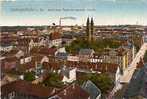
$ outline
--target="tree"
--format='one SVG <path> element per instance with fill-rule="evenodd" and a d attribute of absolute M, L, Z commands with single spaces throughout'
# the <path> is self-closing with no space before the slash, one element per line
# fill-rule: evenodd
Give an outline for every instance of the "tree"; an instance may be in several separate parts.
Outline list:
<path fill-rule="evenodd" d="M 56 46 L 52 46 L 51 48 L 58 48 Z"/>
<path fill-rule="evenodd" d="M 44 86 L 55 87 L 59 88 L 63 86 L 63 83 L 60 79 L 60 75 L 56 73 L 49 73 L 48 76 L 42 83 Z"/>
<path fill-rule="evenodd" d="M 28 72 L 24 74 L 24 80 L 28 81 L 32 81 L 35 80 L 35 73 L 33 72 Z"/>
<path fill-rule="evenodd" d="M 97 52 L 101 52 L 104 51 L 105 48 L 109 46 L 111 48 L 118 48 L 121 44 L 122 42 L 118 40 L 114 39 L 102 39 L 91 42 L 88 42 L 88 40 L 84 40 L 79 38 L 76 39 L 78 40 L 73 41 L 70 45 L 65 47 L 67 52 L 72 53 L 77 53 L 80 49 L 85 48 L 89 48 L 93 49 Z"/>
<path fill-rule="evenodd" d="M 82 77 L 84 79 L 81 79 L 77 80 L 78 84 L 82 85 L 85 81 L 90 80 L 100 89 L 102 93 L 107 94 L 109 90 L 111 90 L 113 88 L 114 84 L 110 77 L 108 76 L 110 75 L 104 74 L 87 74 Z"/>

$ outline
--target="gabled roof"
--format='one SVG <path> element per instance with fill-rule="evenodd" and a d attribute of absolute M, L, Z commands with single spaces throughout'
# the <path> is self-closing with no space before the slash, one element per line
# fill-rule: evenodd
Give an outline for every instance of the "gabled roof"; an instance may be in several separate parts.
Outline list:
<path fill-rule="evenodd" d="M 54 99 L 88 99 L 89 97 L 89 93 L 87 92 L 78 85 L 74 83 L 68 86 L 60 92 L 57 94 L 56 95 Z"/>
<path fill-rule="evenodd" d="M 55 32 L 50 34 L 50 38 L 51 40 L 60 39 L 61 38 L 61 34 L 59 32 Z"/>
<path fill-rule="evenodd" d="M 64 39 L 64 38 L 67 39 L 73 39 L 73 36 L 69 34 L 65 34 L 61 37 Z"/>
<path fill-rule="evenodd" d="M 17 57 L 13 56 L 11 57 L 7 57 L 1 61 L 8 62 L 14 62 L 18 61 Z"/>
<path fill-rule="evenodd" d="M 58 52 L 56 55 L 57 58 L 62 59 L 67 59 L 68 54 L 66 53 Z"/>
<path fill-rule="evenodd" d="M 89 80 L 85 82 L 84 82 L 82 86 L 82 88 L 90 94 L 90 99 L 96 99 L 99 95 L 100 97 L 101 93 L 100 89 L 98 89 L 94 83 Z"/>
<path fill-rule="evenodd" d="M 43 62 L 42 66 L 43 66 L 44 69 L 50 70 L 54 69 L 52 70 L 56 70 L 60 69 L 60 67 L 61 63 L 53 62 Z"/>
<path fill-rule="evenodd" d="M 36 66 L 35 61 L 31 61 L 20 65 L 19 68 L 21 70 L 26 70 L 35 68 L 35 64 Z"/>
<path fill-rule="evenodd" d="M 8 57 L 16 55 L 19 51 L 18 49 L 12 49 L 12 50 L 3 54 L 3 56 L 7 56 Z"/>
<path fill-rule="evenodd" d="M 41 47 L 37 47 L 39 48 L 35 47 L 31 49 L 31 54 L 38 54 L 47 55 L 45 56 L 50 55 L 54 56 L 56 51 L 58 50 L 55 48 Z"/>
<path fill-rule="evenodd" d="M 94 52 L 94 50 L 92 49 L 80 49 L 79 54 L 82 55 L 92 55 L 90 54 Z"/>
<path fill-rule="evenodd" d="M 64 67 L 62 68 L 61 69 L 61 73 L 64 77 L 65 76 L 69 78 L 69 74 L 70 70 L 69 68 Z"/>
<path fill-rule="evenodd" d="M 39 52 L 40 54 L 49 55 L 53 55 L 54 56 L 56 51 L 58 50 L 56 48 L 52 48 L 42 47 L 43 48 L 39 48 Z"/>

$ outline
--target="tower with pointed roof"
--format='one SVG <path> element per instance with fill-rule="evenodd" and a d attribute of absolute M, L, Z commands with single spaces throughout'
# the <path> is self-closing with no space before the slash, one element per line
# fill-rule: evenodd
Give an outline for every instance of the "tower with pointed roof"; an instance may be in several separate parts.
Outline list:
<path fill-rule="evenodd" d="M 90 42 L 94 40 L 94 24 L 93 19 L 92 17 L 90 22 L 89 18 L 88 16 L 86 24 L 86 32 L 87 40 Z"/>

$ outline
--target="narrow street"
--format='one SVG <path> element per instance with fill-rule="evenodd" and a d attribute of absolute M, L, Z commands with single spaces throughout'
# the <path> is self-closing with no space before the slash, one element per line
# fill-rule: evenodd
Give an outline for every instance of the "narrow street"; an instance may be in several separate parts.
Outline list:
<path fill-rule="evenodd" d="M 143 58 L 145 53 L 147 49 L 147 43 L 145 42 L 141 47 L 137 54 L 136 55 L 134 59 L 128 68 L 124 71 L 124 75 L 120 78 L 120 83 L 129 83 L 136 68 L 137 64 L 140 60 L 140 58 Z"/>

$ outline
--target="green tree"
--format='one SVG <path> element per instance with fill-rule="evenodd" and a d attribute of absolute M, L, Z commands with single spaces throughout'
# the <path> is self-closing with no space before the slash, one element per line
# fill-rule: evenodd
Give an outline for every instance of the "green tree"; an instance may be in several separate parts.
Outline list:
<path fill-rule="evenodd" d="M 84 79 L 80 79 L 77 81 L 81 86 L 85 81 L 90 80 L 101 90 L 101 92 L 105 94 L 109 92 L 107 91 L 109 91 L 113 88 L 114 84 L 112 80 L 109 76 L 110 75 L 104 74 L 87 74 L 82 77 Z"/>
<path fill-rule="evenodd" d="M 28 72 L 24 74 L 24 80 L 28 81 L 32 81 L 35 80 L 35 73 L 33 72 Z"/>
<path fill-rule="evenodd" d="M 44 86 L 55 87 L 59 88 L 63 86 L 63 83 L 60 79 L 60 75 L 56 73 L 49 73 L 48 76 L 42 83 Z"/>
<path fill-rule="evenodd" d="M 65 47 L 67 52 L 72 53 L 77 53 L 80 49 L 85 48 L 89 48 L 93 49 L 97 52 L 102 52 L 104 49 L 105 48 L 109 46 L 111 48 L 118 48 L 121 44 L 122 42 L 118 40 L 112 39 L 101 39 L 91 42 L 86 41 L 88 40 L 82 40 L 84 39 L 77 38 L 77 40 L 73 41 L 70 45 Z"/>

